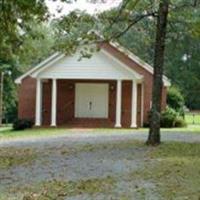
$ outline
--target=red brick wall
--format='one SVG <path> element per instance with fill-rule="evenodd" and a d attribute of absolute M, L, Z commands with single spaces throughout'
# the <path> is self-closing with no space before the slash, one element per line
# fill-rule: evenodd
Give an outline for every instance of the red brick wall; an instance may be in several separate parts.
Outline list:
<path fill-rule="evenodd" d="M 21 85 L 19 86 L 18 91 L 19 100 L 18 107 L 18 115 L 20 119 L 25 118 L 34 120 L 35 118 L 35 103 L 36 85 L 36 80 L 32 78 L 28 77 L 23 80 Z"/>
<path fill-rule="evenodd" d="M 75 101 L 75 83 L 79 82 L 108 83 L 109 85 L 109 121 L 114 125 L 115 121 L 116 107 L 116 81 L 95 81 L 65 80 L 57 80 L 57 125 L 66 125 L 70 121 L 74 119 Z M 34 79 L 29 77 L 29 78 L 24 79 L 22 83 L 19 88 L 19 107 L 18 111 L 19 115 L 19 118 L 26 118 L 35 119 L 35 104 L 36 82 Z M 130 127 L 131 123 L 131 112 L 132 90 L 132 81 L 122 81 L 122 127 Z M 51 90 L 52 84 L 51 80 L 47 80 L 43 82 L 42 107 L 42 125 L 50 125 L 51 117 Z M 138 126 L 141 126 L 141 84 L 138 84 L 137 110 L 137 122 Z M 147 85 L 146 85 L 144 93 L 144 110 L 145 120 L 147 117 L 147 112 L 150 107 L 150 96 Z M 167 89 L 165 86 L 163 90 L 162 105 L 163 110 L 166 106 L 166 93 Z"/>
<path fill-rule="evenodd" d="M 109 84 L 109 117 L 110 121 L 114 124 L 115 123 L 116 107 L 116 81 L 110 81 Z"/>
<path fill-rule="evenodd" d="M 122 84 L 122 111 L 121 115 L 122 123 L 122 127 L 130 127 L 131 125 L 131 110 L 132 94 L 132 82 L 130 81 L 123 81 Z"/>
<path fill-rule="evenodd" d="M 43 90 L 42 95 L 42 124 L 45 125 L 50 125 L 51 121 L 51 95 L 52 85 L 52 81 L 50 80 L 45 81 L 47 82 L 43 82 L 42 89 Z"/>
<path fill-rule="evenodd" d="M 61 125 L 68 124 L 66 123 L 74 118 L 74 114 L 75 96 L 75 86 L 74 81 L 66 80 L 58 80 L 57 83 L 57 121 L 58 125 Z"/>
<path fill-rule="evenodd" d="M 141 95 L 142 95 L 141 91 L 142 85 L 140 84 L 138 84 L 137 91 L 138 95 L 137 96 L 137 124 L 140 128 L 142 126 L 141 121 L 141 109 L 142 111 L 141 106 L 142 106 L 141 99 L 142 101 Z"/>

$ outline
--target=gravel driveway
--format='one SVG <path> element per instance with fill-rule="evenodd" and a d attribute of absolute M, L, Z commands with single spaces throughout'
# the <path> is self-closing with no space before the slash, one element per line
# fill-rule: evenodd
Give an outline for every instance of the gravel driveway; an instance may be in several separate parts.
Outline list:
<path fill-rule="evenodd" d="M 110 199 L 123 199 L 123 194 L 127 197 L 126 199 L 133 199 L 130 197 L 137 197 L 134 199 L 142 199 L 141 192 L 138 193 L 138 187 L 142 187 L 145 188 L 145 194 L 149 197 L 146 199 L 160 199 L 160 197 L 152 193 L 153 189 L 156 186 L 150 182 L 139 182 L 133 179 L 130 180 L 129 174 L 143 167 L 146 160 L 146 155 L 148 152 L 148 148 L 137 144 L 134 140 L 146 141 L 147 136 L 147 132 L 140 131 L 136 132 L 115 130 L 107 132 L 102 131 L 93 133 L 92 131 L 82 130 L 81 132 L 77 130 L 73 130 L 73 134 L 64 135 L 38 138 L 26 138 L 0 141 L 0 150 L 5 149 L 9 152 L 17 152 L 23 148 L 24 152 L 28 151 L 33 158 L 28 163 L 9 166 L 0 170 L 0 193 L 3 193 L 11 195 L 8 199 L 23 199 L 23 197 L 15 194 L 13 196 L 11 191 L 15 191 L 28 185 L 36 184 L 43 181 L 54 180 L 81 181 L 81 180 L 100 179 L 110 177 L 115 178 L 117 185 L 114 190 L 105 196 L 105 194 L 101 193 L 94 197 L 87 194 L 75 194 L 64 199 L 69 200 L 84 200 L 95 199 L 99 200 Z M 162 141 L 175 141 L 200 142 L 200 134 L 187 134 L 166 132 L 162 134 Z M 37 155 L 35 157 L 31 155 Z"/>
<path fill-rule="evenodd" d="M 112 141 L 117 141 L 138 140 L 143 141 L 145 142 L 148 136 L 148 132 L 144 131 L 118 130 L 96 130 L 94 132 L 91 130 L 77 129 L 71 130 L 67 131 L 71 133 L 70 134 L 54 136 L 47 137 L 47 136 L 40 137 L 36 137 L 18 138 L 10 140 L 5 140 L 7 139 L 0 140 L 0 147 L 3 146 L 34 146 L 39 147 L 42 145 L 57 145 L 57 143 L 62 144 L 70 145 L 79 144 L 84 144 L 88 143 L 93 144 L 100 143 L 104 143 Z M 175 131 L 163 131 L 161 135 L 161 140 L 164 141 L 169 141 L 192 142 L 200 142 L 200 134 L 199 134 L 192 132 L 182 132 L 182 133 Z"/>

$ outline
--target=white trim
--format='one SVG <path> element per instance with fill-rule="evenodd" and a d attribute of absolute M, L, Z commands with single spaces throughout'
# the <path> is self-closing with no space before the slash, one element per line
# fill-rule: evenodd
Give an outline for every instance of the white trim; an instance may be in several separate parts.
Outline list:
<path fill-rule="evenodd" d="M 104 80 L 108 81 L 109 80 L 115 81 L 118 79 L 115 77 L 111 78 L 103 77 L 97 77 L 93 78 L 95 77 L 88 78 L 90 77 L 83 77 L 79 78 L 75 77 L 70 77 L 64 78 L 58 77 L 58 78 L 54 76 L 50 76 L 46 77 L 41 77 L 39 78 L 46 79 L 52 79 L 56 78 L 57 80 L 61 80 L 65 79 L 70 80 L 95 80 L 93 81 L 98 80 Z M 126 80 L 130 80 L 130 81 L 134 79 L 132 78 L 133 79 L 129 78 L 122 78 L 120 79 Z M 140 83 L 143 81 L 141 80 L 136 79 L 134 80 L 138 83 Z"/>
<path fill-rule="evenodd" d="M 122 93 L 122 80 L 117 80 L 117 85 L 116 100 L 116 119 L 115 126 L 116 128 L 120 128 L 121 126 L 121 109 Z"/>
<path fill-rule="evenodd" d="M 138 95 L 137 90 L 137 81 L 136 83 L 133 79 L 132 84 L 132 98 L 131 113 L 131 128 L 136 128 L 137 126 L 137 93 Z"/>
<path fill-rule="evenodd" d="M 44 70 L 57 62 L 63 58 L 64 58 L 65 55 L 64 54 L 60 54 L 60 55 L 50 62 L 44 66 L 43 66 L 39 69 L 31 74 L 32 77 L 35 78 L 37 77 L 39 73 L 40 73 Z"/>
<path fill-rule="evenodd" d="M 42 112 L 42 83 L 41 79 L 37 79 L 36 84 L 36 107 L 35 107 L 36 109 L 35 114 L 36 112 L 35 117 L 35 126 L 41 126 L 41 116 L 42 118 L 41 114 L 42 116 L 41 110 Z"/>
<path fill-rule="evenodd" d="M 27 76 L 28 76 L 32 73 L 37 70 L 41 67 L 47 64 L 54 59 L 59 55 L 62 53 L 57 52 L 55 53 L 43 61 L 39 63 L 39 64 L 34 67 L 33 67 L 25 73 L 16 79 L 15 82 L 16 84 L 20 84 L 23 79 Z"/>
<path fill-rule="evenodd" d="M 56 79 L 52 79 L 52 100 L 51 105 L 52 103 L 51 108 L 51 126 L 56 126 L 57 109 L 57 81 Z"/>

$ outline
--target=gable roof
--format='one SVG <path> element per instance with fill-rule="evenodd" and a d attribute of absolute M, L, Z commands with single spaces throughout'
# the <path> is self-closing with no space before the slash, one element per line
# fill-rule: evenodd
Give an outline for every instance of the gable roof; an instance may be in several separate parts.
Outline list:
<path fill-rule="evenodd" d="M 39 63 L 39 64 L 32 68 L 22 75 L 15 80 L 15 83 L 20 84 L 23 79 L 30 75 L 38 70 L 40 71 L 41 69 L 45 67 L 46 68 L 51 65 L 60 60 L 65 56 L 63 53 L 58 52 L 54 53 L 54 54 L 43 61 Z M 141 67 L 147 71 L 151 74 L 153 74 L 153 67 L 149 65 L 149 64 L 145 62 L 130 51 L 125 48 L 118 43 L 116 42 L 109 42 L 108 44 L 115 48 L 120 52 L 122 53 L 130 59 L 136 63 Z M 163 76 L 163 81 L 165 86 L 170 86 L 170 82 L 166 76 Z"/>

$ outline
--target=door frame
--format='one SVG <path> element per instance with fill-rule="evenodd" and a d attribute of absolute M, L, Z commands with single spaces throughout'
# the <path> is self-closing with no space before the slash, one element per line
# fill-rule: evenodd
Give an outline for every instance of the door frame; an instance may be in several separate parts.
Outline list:
<path fill-rule="evenodd" d="M 104 82 L 100 83 L 96 82 L 77 82 L 79 83 L 75 83 L 75 103 L 74 114 L 75 118 L 84 118 L 82 119 L 86 118 L 91 119 L 89 118 L 98 119 L 108 119 L 109 117 L 109 83 Z M 90 85 L 94 85 L 95 88 L 95 85 L 104 85 L 106 87 L 105 102 L 105 117 L 95 117 L 91 116 L 85 117 L 80 117 L 78 111 L 79 113 L 78 107 L 79 101 L 78 103 L 77 97 L 78 96 L 80 99 L 79 95 L 77 95 L 77 87 L 79 85 L 86 85 L 84 86 Z"/>

